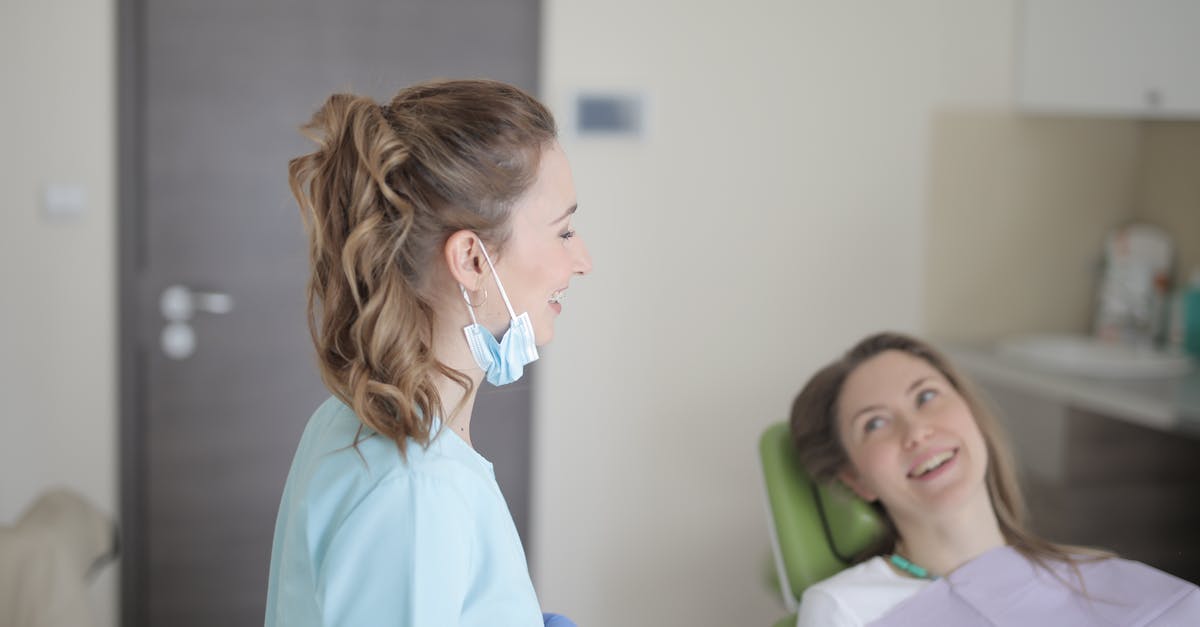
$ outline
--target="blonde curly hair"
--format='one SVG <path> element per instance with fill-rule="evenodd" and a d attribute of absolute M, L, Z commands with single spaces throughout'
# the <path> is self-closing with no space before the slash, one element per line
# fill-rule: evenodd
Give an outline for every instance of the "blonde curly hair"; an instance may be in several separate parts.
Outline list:
<path fill-rule="evenodd" d="M 556 125 L 548 109 L 533 97 L 512 85 L 484 80 L 424 82 L 402 90 L 384 106 L 363 95 L 333 94 L 301 130 L 318 144 L 314 151 L 289 161 L 289 185 L 299 204 L 308 236 L 311 272 L 307 290 L 309 327 L 316 348 L 322 380 L 334 395 L 353 408 L 364 426 L 397 442 L 403 452 L 403 441 L 410 437 L 425 445 L 430 439 L 433 418 L 447 416 L 435 382 L 443 375 L 470 392 L 472 379 L 436 359 L 432 347 L 437 257 L 451 233 L 472 230 L 499 254 L 508 238 L 512 205 L 535 182 L 541 152 L 556 140 Z"/>

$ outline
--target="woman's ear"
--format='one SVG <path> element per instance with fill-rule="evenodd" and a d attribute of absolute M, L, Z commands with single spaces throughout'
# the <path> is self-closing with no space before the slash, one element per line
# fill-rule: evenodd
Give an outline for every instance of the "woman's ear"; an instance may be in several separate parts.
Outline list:
<path fill-rule="evenodd" d="M 483 256 L 480 239 L 474 232 L 467 230 L 459 230 L 451 235 L 447 240 L 443 249 L 443 258 L 452 277 L 456 282 L 471 291 L 475 291 L 479 289 L 485 275 L 486 262 Z"/>
<path fill-rule="evenodd" d="M 878 500 L 878 496 L 866 486 L 853 468 L 848 467 L 838 472 L 837 478 L 863 500 L 869 502 L 873 502 Z"/>

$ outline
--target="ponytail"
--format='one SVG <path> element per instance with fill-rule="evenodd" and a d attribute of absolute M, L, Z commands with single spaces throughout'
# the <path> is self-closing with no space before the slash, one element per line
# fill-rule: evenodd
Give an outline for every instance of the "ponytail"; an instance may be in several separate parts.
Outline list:
<path fill-rule="evenodd" d="M 307 289 L 308 321 L 323 381 L 333 394 L 353 409 L 364 426 L 397 442 L 403 455 L 403 441 L 410 437 L 423 444 L 430 440 L 433 419 L 447 416 L 436 383 L 443 376 L 470 392 L 473 379 L 437 360 L 433 352 L 435 259 L 450 234 L 463 229 L 473 230 L 499 250 L 505 242 L 511 205 L 535 179 L 541 149 L 555 138 L 554 122 L 542 104 L 514 87 L 491 81 L 451 81 L 420 84 L 400 92 L 385 108 L 365 96 L 333 94 L 301 130 L 318 145 L 314 151 L 289 161 L 289 184 L 300 206 L 308 238 L 311 273 Z"/>

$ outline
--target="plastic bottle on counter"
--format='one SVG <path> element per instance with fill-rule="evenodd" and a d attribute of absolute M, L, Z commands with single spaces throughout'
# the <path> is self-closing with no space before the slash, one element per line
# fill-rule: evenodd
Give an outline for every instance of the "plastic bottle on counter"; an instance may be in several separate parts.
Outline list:
<path fill-rule="evenodd" d="M 1168 290 L 1173 256 L 1173 247 L 1170 237 L 1163 229 L 1150 224 L 1134 223 L 1115 229 L 1106 236 L 1104 247 L 1104 264 L 1097 296 L 1097 306 L 1093 327 L 1095 336 L 1110 342 L 1149 347 L 1163 342 L 1166 337 L 1169 302 Z"/>
<path fill-rule="evenodd" d="M 1183 289 L 1181 307 L 1181 315 L 1183 339 L 1183 348 L 1194 358 L 1200 360 L 1200 268 L 1195 268 L 1187 284 Z"/>

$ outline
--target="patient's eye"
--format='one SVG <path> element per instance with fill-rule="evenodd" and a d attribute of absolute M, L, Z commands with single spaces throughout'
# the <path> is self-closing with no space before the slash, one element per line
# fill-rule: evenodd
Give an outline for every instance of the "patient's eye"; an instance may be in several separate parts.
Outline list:
<path fill-rule="evenodd" d="M 863 431 L 866 433 L 870 433 L 883 427 L 886 423 L 886 419 L 881 416 L 874 416 L 864 421 L 863 426 Z"/>
<path fill-rule="evenodd" d="M 938 393 L 936 389 L 928 388 L 919 392 L 916 397 L 916 406 L 921 407 L 930 401 L 937 397 Z"/>

